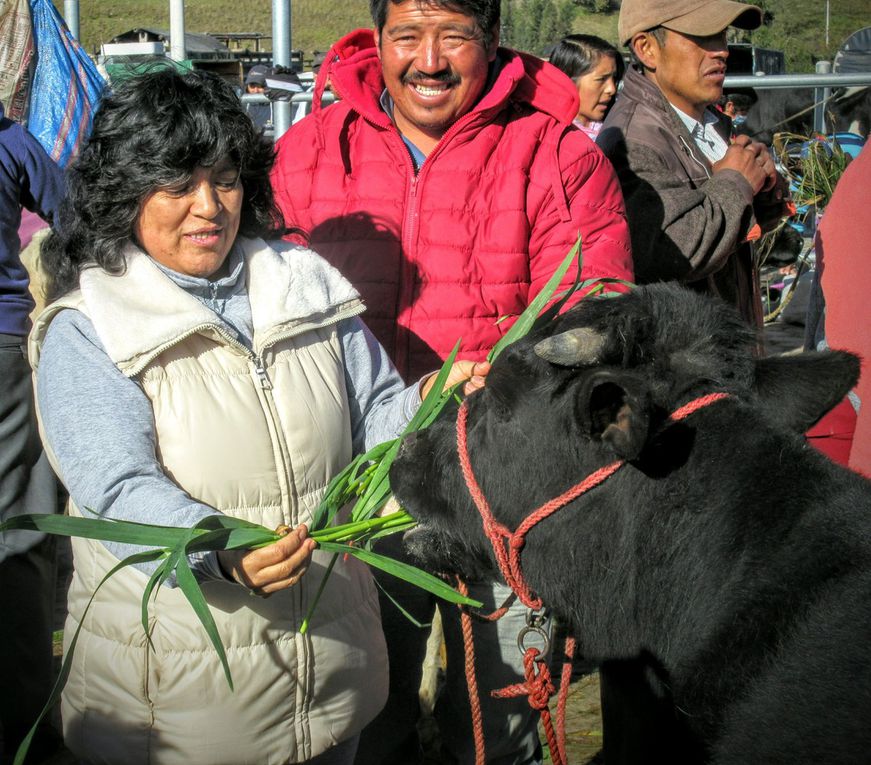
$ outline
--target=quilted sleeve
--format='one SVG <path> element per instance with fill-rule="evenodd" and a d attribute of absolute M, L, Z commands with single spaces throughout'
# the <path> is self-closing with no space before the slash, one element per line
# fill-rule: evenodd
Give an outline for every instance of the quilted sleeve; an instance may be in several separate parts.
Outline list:
<path fill-rule="evenodd" d="M 629 233 L 622 194 L 612 165 L 589 139 L 581 131 L 565 128 L 557 140 L 542 143 L 542 156 L 536 171 L 550 176 L 551 190 L 531 214 L 529 247 L 531 294 L 535 294 L 542 288 L 580 236 L 582 246 L 582 279 L 610 278 L 633 282 L 634 276 Z M 573 282 L 577 272 L 570 268 L 564 281 L 567 286 Z M 613 285 L 612 289 L 623 290 L 622 285 Z"/>

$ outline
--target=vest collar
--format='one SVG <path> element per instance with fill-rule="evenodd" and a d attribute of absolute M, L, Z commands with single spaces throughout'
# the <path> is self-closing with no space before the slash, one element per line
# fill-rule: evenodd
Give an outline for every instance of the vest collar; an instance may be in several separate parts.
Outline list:
<path fill-rule="evenodd" d="M 69 307 L 81 308 L 89 316 L 108 355 L 125 375 L 134 376 L 156 355 L 190 334 L 201 332 L 235 343 L 212 311 L 180 287 L 143 252 L 131 243 L 124 252 L 127 267 L 121 275 L 112 275 L 97 267 L 85 269 L 80 276 L 80 290 L 50 306 L 46 313 Z M 282 242 L 274 242 L 271 246 L 259 239 L 240 238 L 236 240 L 245 260 L 245 279 L 252 312 L 255 353 L 278 339 L 326 325 L 360 314 L 364 309 L 358 293 L 339 273 L 312 251 Z"/>

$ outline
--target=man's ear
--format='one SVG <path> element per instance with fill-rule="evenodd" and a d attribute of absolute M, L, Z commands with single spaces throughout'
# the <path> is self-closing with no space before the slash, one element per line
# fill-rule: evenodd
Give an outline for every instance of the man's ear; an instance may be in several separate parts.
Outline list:
<path fill-rule="evenodd" d="M 647 32 L 639 32 L 630 39 L 629 46 L 634 53 L 639 62 L 643 65 L 645 69 L 656 70 L 658 62 L 658 56 L 660 48 L 658 41 L 653 35 Z"/>
<path fill-rule="evenodd" d="M 381 36 L 382 30 L 377 28 L 373 30 L 376 53 L 377 55 L 380 61 L 381 59 Z"/>
<path fill-rule="evenodd" d="M 650 399 L 647 386 L 641 379 L 627 374 L 604 371 L 592 376 L 580 390 L 578 405 L 582 426 L 594 440 L 599 440 L 621 458 L 631 460 L 637 458 L 647 442 L 650 425 Z"/>

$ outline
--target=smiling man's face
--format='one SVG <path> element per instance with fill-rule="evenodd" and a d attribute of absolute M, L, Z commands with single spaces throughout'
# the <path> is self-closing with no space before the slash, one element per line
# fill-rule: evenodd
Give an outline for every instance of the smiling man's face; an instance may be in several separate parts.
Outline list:
<path fill-rule="evenodd" d="M 458 119 L 470 111 L 481 95 L 487 82 L 489 63 L 495 59 L 498 40 L 495 34 L 489 44 L 474 17 L 438 5 L 417 0 L 406 0 L 398 4 L 389 1 L 385 23 L 380 32 L 376 30 L 376 41 L 386 87 L 394 103 L 394 120 L 400 132 L 426 154 Z"/>
<path fill-rule="evenodd" d="M 663 44 L 659 43 L 651 33 L 641 33 L 632 40 L 634 46 L 637 41 L 636 53 L 646 68 L 646 75 L 654 80 L 669 102 L 685 113 L 700 121 L 706 107 L 717 102 L 722 94 L 728 55 L 728 49 L 725 30 L 718 34 L 704 37 L 693 36 L 666 29 Z"/>

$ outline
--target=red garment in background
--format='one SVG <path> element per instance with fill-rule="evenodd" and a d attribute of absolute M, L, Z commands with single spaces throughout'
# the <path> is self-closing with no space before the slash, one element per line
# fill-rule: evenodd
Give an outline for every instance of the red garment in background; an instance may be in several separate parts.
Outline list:
<path fill-rule="evenodd" d="M 22 208 L 21 219 L 21 223 L 19 227 L 18 232 L 20 243 L 20 250 L 24 250 L 29 244 L 34 234 L 41 229 L 45 228 L 49 225 L 37 214 Z"/>
<path fill-rule="evenodd" d="M 851 401 L 845 398 L 805 434 L 810 445 L 841 465 L 848 466 L 856 426 L 857 416 Z"/>
<path fill-rule="evenodd" d="M 862 357 L 862 374 L 856 389 L 862 405 L 858 414 L 847 465 L 871 479 L 871 329 L 869 325 L 869 297 L 871 293 L 871 218 L 868 193 L 871 188 L 871 151 L 866 146 L 851 163 L 839 181 L 820 223 L 817 235 L 816 254 L 826 306 L 825 331 L 828 344 L 831 348 L 851 351 Z M 817 429 L 826 424 L 847 402 L 843 403 L 818 424 Z M 838 430 L 837 423 L 831 429 Z"/>

